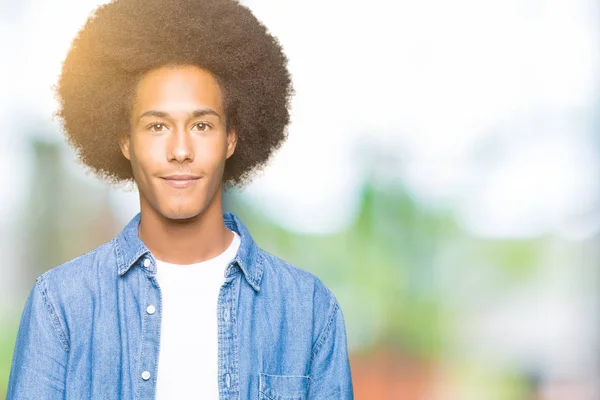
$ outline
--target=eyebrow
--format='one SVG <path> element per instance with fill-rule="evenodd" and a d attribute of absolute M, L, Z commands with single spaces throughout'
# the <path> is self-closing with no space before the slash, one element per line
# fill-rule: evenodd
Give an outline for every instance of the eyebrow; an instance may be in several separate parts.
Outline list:
<path fill-rule="evenodd" d="M 188 118 L 197 118 L 202 117 L 206 115 L 213 115 L 220 119 L 222 119 L 218 112 L 212 109 L 206 108 L 202 109 L 198 109 L 188 113 Z M 169 118 L 171 117 L 167 112 L 155 110 L 149 110 L 144 112 L 137 118 L 138 123 L 143 117 L 148 116 L 152 116 L 160 118 Z"/>

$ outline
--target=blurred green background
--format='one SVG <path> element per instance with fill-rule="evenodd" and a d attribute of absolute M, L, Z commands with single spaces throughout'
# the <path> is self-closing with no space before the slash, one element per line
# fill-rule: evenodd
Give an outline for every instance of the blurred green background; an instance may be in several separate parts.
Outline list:
<path fill-rule="evenodd" d="M 600 189 L 598 1 L 466 1 L 387 2 L 295 1 L 243 1 L 278 36 L 289 58 L 296 89 L 288 141 L 248 189 L 226 193 L 225 209 L 237 213 L 262 248 L 320 277 L 339 299 L 346 322 L 356 399 L 600 400 L 600 273 Z M 56 107 L 51 90 L 70 40 L 99 1 L 30 1 L 0 4 L 0 43 L 7 57 L 0 62 L 0 115 L 5 123 L 0 138 L 0 239 L 0 395 L 5 394 L 20 315 L 36 276 L 113 238 L 138 210 L 136 191 L 106 187 L 78 164 L 51 115 Z"/>

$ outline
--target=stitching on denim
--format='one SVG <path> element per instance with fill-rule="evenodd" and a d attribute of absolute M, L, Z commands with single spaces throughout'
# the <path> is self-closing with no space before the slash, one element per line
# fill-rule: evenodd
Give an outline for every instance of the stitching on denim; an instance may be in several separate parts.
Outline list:
<path fill-rule="evenodd" d="M 240 280 L 241 283 L 241 276 L 240 278 L 232 280 L 230 289 L 230 293 L 232 293 L 231 300 L 231 304 L 227 305 L 230 310 L 230 328 L 232 333 L 233 355 L 231 363 L 232 364 L 231 385 L 233 388 L 233 396 L 237 395 L 239 398 L 239 383 L 237 379 L 239 372 L 238 358 L 239 358 L 238 344 L 237 329 L 237 316 L 236 311 L 237 307 L 236 298 L 240 298 L 234 294 L 237 293 L 236 286 L 236 281 Z"/>
<path fill-rule="evenodd" d="M 163 305 L 162 292 L 160 286 L 156 277 L 152 277 L 152 284 L 156 283 L 159 295 L 158 314 L 160 317 L 158 323 L 158 336 L 157 341 L 159 344 L 157 348 L 156 361 L 154 367 L 154 374 L 152 378 L 154 383 L 153 386 L 153 395 L 156 396 L 156 383 L 158 376 L 158 367 L 159 369 L 158 361 L 160 358 L 160 340 L 163 333 L 161 329 L 162 325 L 163 315 Z"/>
<path fill-rule="evenodd" d="M 266 398 L 271 400 L 275 400 L 275 399 L 268 395 L 264 392 L 261 390 L 258 391 Z"/>
<path fill-rule="evenodd" d="M 259 270 L 257 277 L 255 277 L 249 273 L 249 271 L 244 272 L 242 267 L 242 272 L 245 278 L 253 289 L 256 291 L 260 291 L 260 287 L 259 282 L 264 270 L 262 250 L 258 249 L 254 261 L 256 265 L 256 269 Z M 245 262 L 240 263 L 238 256 L 234 259 L 241 265 Z"/>
<path fill-rule="evenodd" d="M 257 251 L 257 275 L 255 279 L 255 283 L 257 291 L 261 290 L 260 289 L 260 282 L 263 274 L 264 268 L 264 263 L 265 261 L 263 252 L 259 251 Z"/>
<path fill-rule="evenodd" d="M 61 325 L 57 314 L 52 304 L 51 303 L 47 293 L 47 288 L 45 287 L 44 274 L 36 280 L 39 284 L 34 285 L 40 290 L 44 303 L 50 315 L 51 319 L 52 325 L 56 333 L 63 348 L 67 352 L 69 352 L 70 346 L 65 333 Z"/>
<path fill-rule="evenodd" d="M 226 284 L 222 284 L 219 290 L 217 309 L 218 333 L 218 376 L 219 374 L 218 382 L 219 396 L 223 393 L 225 393 L 226 389 L 221 378 L 225 371 L 224 366 L 225 345 L 224 344 L 226 335 L 224 323 L 222 319 L 222 314 L 224 310 L 227 306 L 227 295 L 226 291 L 229 290 L 226 286 Z"/>
<path fill-rule="evenodd" d="M 300 375 L 278 375 L 268 374 L 261 372 L 259 374 L 259 381 L 263 380 L 262 377 L 265 376 L 273 377 L 292 378 L 301 378 L 306 379 L 307 385 L 306 389 L 310 391 L 310 384 L 311 380 L 310 376 Z M 263 391 L 262 391 L 261 387 L 259 387 L 259 391 L 262 395 L 268 399 L 275 400 L 274 398 Z"/>
<path fill-rule="evenodd" d="M 278 377 L 280 377 L 287 378 L 285 377 L 298 378 L 309 378 L 310 380 L 310 376 L 302 375 L 276 375 L 263 373 L 259 373 L 264 376 Z"/>
<path fill-rule="evenodd" d="M 337 314 L 339 307 L 338 303 L 334 300 L 333 306 L 333 310 L 330 315 L 326 326 L 320 336 L 313 350 L 311 358 L 311 368 L 312 366 L 312 362 L 321 348 L 324 343 L 327 339 L 333 327 L 333 321 Z"/>
<path fill-rule="evenodd" d="M 141 394 L 142 386 L 143 383 L 139 380 L 143 367 L 144 347 L 144 343 L 146 335 L 146 314 L 141 310 L 142 316 L 141 320 L 142 324 L 142 331 L 140 351 L 140 355 L 138 361 L 138 374 L 135 380 L 137 382 L 137 386 L 136 395 L 135 399 L 139 399 Z M 144 275 L 145 280 L 145 284 L 146 289 L 143 298 L 142 309 L 143 305 L 147 303 L 147 296 L 149 292 L 150 288 L 149 289 L 150 283 L 145 274 Z"/>
<path fill-rule="evenodd" d="M 121 274 L 121 270 L 123 269 L 124 261 L 124 260 L 120 244 L 117 239 L 118 238 L 115 238 L 111 241 L 114 241 L 114 247 L 117 259 L 117 272 L 120 277 Z"/>
<path fill-rule="evenodd" d="M 123 275 L 128 272 L 135 263 L 144 255 L 148 253 L 148 251 L 144 247 L 140 247 L 136 252 L 131 262 L 131 264 L 124 264 L 124 268 Z"/>

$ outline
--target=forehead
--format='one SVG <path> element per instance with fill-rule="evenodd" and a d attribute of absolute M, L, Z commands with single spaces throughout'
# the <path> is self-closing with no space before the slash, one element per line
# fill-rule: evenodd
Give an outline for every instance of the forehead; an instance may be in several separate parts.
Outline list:
<path fill-rule="evenodd" d="M 148 109 L 158 109 L 169 112 L 186 111 L 200 107 L 209 107 L 221 113 L 222 109 L 222 96 L 220 87 L 215 77 L 207 70 L 191 65 L 183 66 L 166 66 L 155 69 L 142 76 L 137 85 L 134 107 L 134 112 L 143 112 Z"/>

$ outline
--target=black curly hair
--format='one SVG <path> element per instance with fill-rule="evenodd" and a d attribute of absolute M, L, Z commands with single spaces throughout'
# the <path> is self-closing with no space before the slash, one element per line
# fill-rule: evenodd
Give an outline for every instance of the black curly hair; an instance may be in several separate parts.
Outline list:
<path fill-rule="evenodd" d="M 67 141 L 76 149 L 80 161 L 108 183 L 125 183 L 134 181 L 130 162 L 121 154 L 118 137 L 121 133 L 129 131 L 129 119 L 136 86 L 141 76 L 153 69 L 168 65 L 196 65 L 211 72 L 221 87 L 228 130 L 234 128 L 238 135 L 236 151 L 226 162 L 223 180 L 225 187 L 242 186 L 249 181 L 253 173 L 262 168 L 275 150 L 279 148 L 287 136 L 290 97 L 293 93 L 290 75 L 287 69 L 287 59 L 279 43 L 246 7 L 233 0 L 116 0 L 96 8 L 76 37 L 64 61 L 59 79 L 55 87 L 59 108 L 55 115 L 60 118 Z"/>

